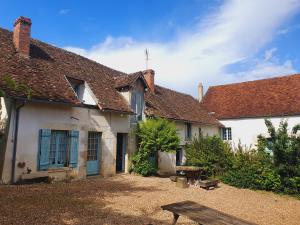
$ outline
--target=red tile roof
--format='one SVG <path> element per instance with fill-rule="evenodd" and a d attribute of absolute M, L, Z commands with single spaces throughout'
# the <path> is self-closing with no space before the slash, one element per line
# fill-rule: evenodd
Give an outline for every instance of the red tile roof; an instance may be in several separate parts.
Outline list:
<path fill-rule="evenodd" d="M 30 58 L 26 58 L 19 56 L 14 47 L 12 39 L 12 33 L 7 30 L 0 28 L 0 78 L 6 75 L 12 76 L 15 80 L 26 84 L 32 89 L 33 93 L 32 99 L 73 104 L 81 104 L 77 98 L 66 78 L 67 77 L 86 81 L 98 100 L 99 108 L 103 110 L 111 110 L 125 112 L 132 112 L 126 100 L 118 93 L 117 89 L 132 85 L 138 79 L 143 77 L 142 72 L 128 74 L 117 71 L 83 57 L 59 48 L 50 45 L 31 38 L 30 54 Z M 169 119 L 206 124 L 221 125 L 218 121 L 200 106 L 199 102 L 191 96 L 161 87 L 157 86 L 155 94 L 147 92 L 145 97 L 146 103 L 146 114 L 152 116 L 157 116 L 164 117 Z M 11 97 L 25 97 L 21 93 L 17 93 L 10 90 L 6 90 L 7 95 Z M 6 88 L 0 84 L 1 88 Z"/>
<path fill-rule="evenodd" d="M 25 58 L 18 55 L 15 50 L 12 39 L 12 32 L 0 28 L 0 77 L 7 75 L 12 76 L 15 80 L 26 83 L 33 91 L 32 99 L 76 104 L 80 104 L 74 92 L 66 79 L 67 76 L 86 81 L 92 90 L 98 100 L 99 107 L 103 110 L 112 110 L 126 112 L 132 112 L 127 102 L 117 91 L 114 87 L 114 82 L 113 77 L 126 74 L 107 67 L 88 59 L 67 51 L 31 38 L 30 54 L 30 58 Z M 8 95 L 20 97 L 20 93 L 13 93 L 8 91 Z"/>
<path fill-rule="evenodd" d="M 114 77 L 115 83 L 114 87 L 117 89 L 125 88 L 126 87 L 131 88 L 135 84 L 138 79 L 141 79 L 146 87 L 148 87 L 147 83 L 144 78 L 143 74 L 140 70 L 139 72 L 137 72 L 125 75 L 118 76 Z"/>
<path fill-rule="evenodd" d="M 146 107 L 145 112 L 147 116 L 152 116 L 161 117 L 169 119 L 202 124 L 209 124 L 213 125 L 222 126 L 217 119 L 210 115 L 208 113 L 204 108 L 200 106 L 199 101 L 189 95 L 178 92 L 165 88 L 155 85 L 155 94 L 150 91 L 146 92 L 145 101 L 146 99 Z"/>
<path fill-rule="evenodd" d="M 201 103 L 209 112 L 215 112 L 215 116 L 219 119 L 242 118 L 261 117 L 284 116 L 300 115 L 300 74 L 261 80 L 245 82 L 227 85 L 215 86 L 209 88 Z"/>

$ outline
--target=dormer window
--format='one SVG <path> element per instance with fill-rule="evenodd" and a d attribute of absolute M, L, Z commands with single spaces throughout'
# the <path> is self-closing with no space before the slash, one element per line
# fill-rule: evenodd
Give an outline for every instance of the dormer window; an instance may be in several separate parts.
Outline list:
<path fill-rule="evenodd" d="M 67 79 L 69 82 L 73 89 L 73 90 L 78 98 L 79 99 L 82 101 L 82 95 L 84 87 L 84 83 L 86 83 L 82 80 L 76 79 L 75 78 L 67 77 Z"/>
<path fill-rule="evenodd" d="M 135 114 L 132 119 L 132 122 L 136 122 L 135 123 L 141 120 L 142 120 L 143 116 L 144 104 L 144 93 L 141 91 L 134 90 L 131 94 L 131 107 Z"/>
<path fill-rule="evenodd" d="M 78 99 L 83 103 L 89 105 L 97 105 L 96 101 L 97 102 L 95 97 L 93 93 L 86 82 L 83 80 L 78 79 L 70 77 L 66 77 L 69 82 Z"/>

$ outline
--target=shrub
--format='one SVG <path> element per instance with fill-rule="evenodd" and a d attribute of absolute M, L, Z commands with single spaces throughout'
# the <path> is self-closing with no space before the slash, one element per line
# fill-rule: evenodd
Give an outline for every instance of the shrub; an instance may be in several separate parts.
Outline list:
<path fill-rule="evenodd" d="M 175 152 L 179 147 L 180 140 L 178 136 L 175 124 L 165 119 L 158 118 L 154 119 L 148 119 L 140 123 L 137 130 L 138 146 L 138 150 L 132 158 L 132 162 L 131 171 L 145 176 L 154 175 L 157 171 L 157 163 L 156 163 L 158 151 L 167 152 Z M 152 160 L 151 159 L 154 155 L 156 159 Z"/>
<path fill-rule="evenodd" d="M 288 124 L 286 119 L 281 121 L 278 129 L 276 130 L 270 120 L 264 120 L 267 127 L 270 138 L 267 138 L 261 135 L 258 137 L 259 147 L 258 149 L 267 149 L 272 153 L 273 157 L 273 164 L 275 172 L 279 175 L 281 183 L 280 190 L 288 194 L 300 194 L 300 137 L 298 133 L 300 129 L 300 125 L 297 125 L 292 128 L 292 132 L 288 134 Z"/>
<path fill-rule="evenodd" d="M 270 120 L 264 120 L 269 134 L 268 138 L 261 135 L 258 136 L 258 141 L 256 149 L 248 149 L 239 143 L 236 149 L 233 149 L 217 137 L 203 137 L 193 140 L 191 144 L 186 146 L 186 150 L 187 164 L 192 165 L 201 166 L 205 168 L 209 175 L 219 175 L 223 182 L 240 188 L 248 188 L 287 193 L 288 194 L 300 194 L 300 136 L 298 133 L 300 130 L 300 124 L 293 127 L 292 132 L 288 134 L 288 125 L 287 121 L 282 120 L 277 131 Z"/>
<path fill-rule="evenodd" d="M 194 138 L 191 143 L 185 146 L 186 156 L 186 165 L 198 166 L 203 167 L 207 173 L 208 176 L 218 176 L 223 174 L 228 168 L 232 166 L 232 158 L 233 154 L 232 153 L 229 145 L 221 140 L 218 136 L 205 136 L 200 135 L 199 139 Z"/>
<path fill-rule="evenodd" d="M 253 150 L 243 149 L 240 145 L 234 152 L 233 165 L 224 175 L 222 178 L 222 182 L 241 188 L 245 188 L 265 190 L 278 191 L 280 187 L 281 183 L 279 175 L 277 174 L 272 166 L 271 157 L 267 152 L 262 152 L 258 150 Z"/>
<path fill-rule="evenodd" d="M 131 172 L 134 172 L 143 176 L 147 176 L 154 175 L 157 173 L 157 167 L 155 163 L 153 161 L 149 160 L 146 158 L 141 157 L 141 154 L 138 152 L 136 152 L 132 158 L 133 167 L 132 168 Z"/>

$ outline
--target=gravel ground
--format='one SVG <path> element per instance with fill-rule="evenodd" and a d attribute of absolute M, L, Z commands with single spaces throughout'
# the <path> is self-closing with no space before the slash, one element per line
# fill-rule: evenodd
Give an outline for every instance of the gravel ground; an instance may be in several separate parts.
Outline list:
<path fill-rule="evenodd" d="M 154 177 L 146 178 L 130 175 L 118 175 L 111 178 L 95 178 L 67 183 L 40 184 L 17 186 L 0 186 L 0 225 L 11 224 L 15 225 L 22 224 L 65 224 L 69 225 L 78 224 L 170 224 L 172 217 L 171 213 L 162 211 L 159 206 L 185 200 L 192 200 L 221 211 L 258 224 L 269 225 L 300 225 L 300 201 L 291 197 L 281 196 L 275 194 L 234 188 L 221 183 L 219 188 L 208 191 L 193 186 L 187 189 L 179 189 L 167 178 L 160 178 Z M 195 224 L 187 219 L 180 217 L 177 224 Z"/>

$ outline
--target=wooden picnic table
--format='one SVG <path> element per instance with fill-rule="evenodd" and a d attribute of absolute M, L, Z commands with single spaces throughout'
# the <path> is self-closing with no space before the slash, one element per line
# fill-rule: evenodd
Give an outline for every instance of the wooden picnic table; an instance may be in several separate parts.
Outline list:
<path fill-rule="evenodd" d="M 180 175 L 182 171 L 183 172 L 189 181 L 190 180 L 195 180 L 199 179 L 201 174 L 203 173 L 204 169 L 202 167 L 190 166 L 176 166 L 176 172 L 179 176 Z"/>
<path fill-rule="evenodd" d="M 173 220 L 173 225 L 177 223 L 179 216 L 184 216 L 202 225 L 255 225 L 257 224 L 253 223 L 238 218 L 211 208 L 205 206 L 191 201 L 182 201 L 184 202 L 180 202 L 162 206 L 160 207 L 164 210 L 166 210 L 172 212 L 174 217 Z"/>

